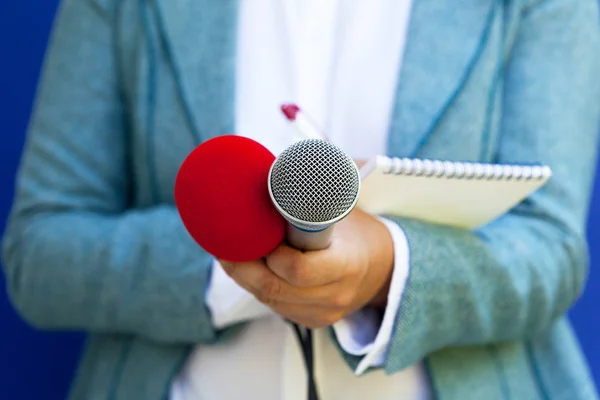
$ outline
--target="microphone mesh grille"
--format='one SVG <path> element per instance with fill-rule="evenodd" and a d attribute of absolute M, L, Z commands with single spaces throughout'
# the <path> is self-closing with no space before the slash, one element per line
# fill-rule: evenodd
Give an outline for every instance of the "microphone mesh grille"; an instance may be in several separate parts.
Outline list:
<path fill-rule="evenodd" d="M 353 160 L 335 145 L 320 139 L 307 139 L 295 143 L 289 147 L 278 157 L 273 165 L 270 178 L 272 197 L 279 207 L 298 220 L 312 223 L 325 222 L 332 220 L 342 215 L 352 208 L 359 193 L 360 179 L 358 172 Z"/>

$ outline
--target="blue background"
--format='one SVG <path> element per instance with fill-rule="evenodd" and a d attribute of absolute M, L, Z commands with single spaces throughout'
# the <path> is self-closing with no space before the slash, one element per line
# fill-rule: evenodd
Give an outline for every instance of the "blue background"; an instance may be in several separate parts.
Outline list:
<path fill-rule="evenodd" d="M 1 0 L 0 9 L 0 233 L 4 230 L 7 215 L 13 196 L 14 176 L 20 155 L 41 64 L 58 0 Z M 0 287 L 3 291 L 0 295 L 0 398 L 15 400 L 43 399 L 54 400 L 65 398 L 82 343 L 82 335 L 74 333 L 51 333 L 35 331 L 23 323 L 13 310 L 6 297 L 4 277 L 0 274 Z M 596 382 L 600 382 L 600 315 L 596 308 L 600 306 L 600 199 L 600 171 L 589 220 L 589 237 L 592 256 L 592 268 L 586 292 L 571 312 L 571 316 L 595 377 Z"/>

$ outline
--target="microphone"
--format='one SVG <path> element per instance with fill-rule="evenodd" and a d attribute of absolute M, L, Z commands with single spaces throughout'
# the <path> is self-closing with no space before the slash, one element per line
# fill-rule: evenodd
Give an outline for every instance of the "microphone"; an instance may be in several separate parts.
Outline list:
<path fill-rule="evenodd" d="M 352 159 L 338 147 L 322 139 L 306 139 L 294 143 L 280 154 L 270 168 L 268 176 L 268 191 L 274 206 L 287 222 L 286 227 L 286 238 L 289 244 L 298 249 L 307 251 L 324 249 L 329 246 L 334 224 L 347 216 L 354 208 L 358 200 L 360 188 L 360 177 L 358 168 Z"/>
<path fill-rule="evenodd" d="M 251 139 L 234 135 L 222 135 L 203 142 L 188 155 L 180 167 L 176 179 L 174 193 L 176 206 L 185 228 L 198 245 L 216 258 L 233 262 L 242 262 L 260 259 L 271 252 L 284 241 L 285 229 L 285 221 L 270 200 L 267 181 L 270 169 L 275 159 L 274 155 L 261 144 Z"/>
<path fill-rule="evenodd" d="M 209 140 L 196 147 L 185 159 L 178 172 L 175 184 L 175 203 L 185 228 L 198 245 L 216 258 L 234 262 L 252 261 L 264 257 L 275 249 L 286 237 L 289 244 L 301 250 L 319 250 L 329 247 L 334 224 L 347 216 L 357 204 L 360 187 L 359 171 L 354 161 L 336 146 L 322 139 L 307 139 L 294 143 L 277 158 L 261 144 L 251 139 L 234 135 L 222 135 Z M 309 399 L 318 399 L 314 376 L 311 330 L 304 339 L 297 324 L 293 325 L 307 365 Z"/>

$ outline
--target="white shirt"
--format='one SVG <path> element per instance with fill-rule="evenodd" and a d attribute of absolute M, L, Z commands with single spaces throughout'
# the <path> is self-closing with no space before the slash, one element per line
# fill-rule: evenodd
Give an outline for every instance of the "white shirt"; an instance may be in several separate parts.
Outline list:
<path fill-rule="evenodd" d="M 277 155 L 294 142 L 294 132 L 279 110 L 281 103 L 296 102 L 325 131 L 329 139 L 355 159 L 364 159 L 386 152 L 388 128 L 402 59 L 411 5 L 409 0 L 241 0 L 238 27 L 236 102 L 237 134 L 257 140 Z M 303 400 L 307 398 L 305 369 L 300 349 L 291 327 L 278 316 L 231 280 L 215 261 L 206 303 L 211 311 L 214 327 L 221 328 L 243 321 L 250 321 L 241 333 L 226 343 L 210 346 L 197 346 L 172 386 L 171 400 L 228 400 L 232 399 Z M 389 343 L 395 318 L 409 270 L 409 253 L 406 238 L 398 225 L 382 219 L 390 231 L 394 242 L 395 262 L 387 309 L 381 322 L 373 310 L 366 308 L 337 322 L 333 328 L 340 345 L 349 353 L 364 356 L 355 372 L 348 368 L 326 329 L 314 330 L 315 377 L 320 399 L 426 400 L 430 398 L 429 385 L 421 363 L 389 376 L 381 369 L 360 377 L 370 366 L 382 366 Z"/>

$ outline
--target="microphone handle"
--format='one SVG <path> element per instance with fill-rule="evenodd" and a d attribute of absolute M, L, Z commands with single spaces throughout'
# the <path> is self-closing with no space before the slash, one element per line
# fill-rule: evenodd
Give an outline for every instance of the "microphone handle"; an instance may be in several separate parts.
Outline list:
<path fill-rule="evenodd" d="M 330 245 L 333 228 L 334 223 L 322 231 L 312 232 L 299 229 L 288 222 L 286 229 L 286 240 L 294 248 L 305 251 L 312 251 L 325 249 Z M 304 338 L 299 327 L 296 323 L 292 323 L 295 329 L 296 335 L 302 349 L 307 371 L 308 385 L 307 391 L 308 393 L 308 400 L 319 400 L 318 392 L 314 372 L 314 361 L 312 337 L 312 333 L 310 329 L 306 329 L 306 334 Z"/>
<path fill-rule="evenodd" d="M 321 231 L 315 232 L 308 232 L 297 228 L 291 224 L 287 223 L 286 239 L 291 246 L 297 249 L 305 251 L 312 251 L 326 249 L 330 244 L 333 231 L 333 224 Z"/>

